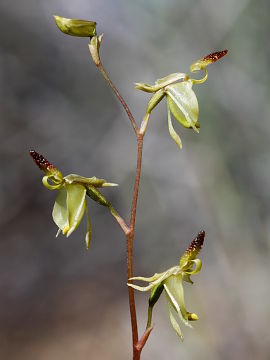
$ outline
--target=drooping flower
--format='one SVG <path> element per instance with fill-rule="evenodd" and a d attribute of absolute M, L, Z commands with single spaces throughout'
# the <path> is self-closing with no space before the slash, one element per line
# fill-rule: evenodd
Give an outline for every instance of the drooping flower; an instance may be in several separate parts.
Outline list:
<path fill-rule="evenodd" d="M 182 148 L 182 143 L 172 124 L 171 113 L 172 113 L 174 117 L 180 124 L 186 128 L 192 128 L 195 132 L 199 132 L 200 125 L 198 121 L 199 109 L 197 98 L 192 88 L 193 84 L 200 84 L 206 81 L 208 75 L 207 66 L 215 62 L 228 53 L 227 49 L 222 51 L 212 53 L 197 61 L 190 66 L 190 71 L 193 73 L 201 70 L 205 71 L 205 76 L 201 79 L 191 79 L 188 74 L 182 73 L 177 73 L 171 74 L 163 78 L 156 80 L 154 85 L 143 83 L 135 83 L 135 87 L 140 90 L 154 94 L 150 100 L 146 111 L 149 115 L 151 112 L 164 97 L 166 96 L 168 113 L 168 128 L 171 136 L 177 144 L 180 149 Z"/>
<path fill-rule="evenodd" d="M 31 149 L 30 154 L 38 167 L 45 173 L 42 180 L 44 186 L 50 190 L 58 190 L 58 194 L 52 212 L 53 219 L 59 229 L 56 236 L 61 232 L 68 237 L 77 229 L 83 217 L 86 212 L 87 228 L 85 239 L 87 249 L 89 248 L 91 237 L 91 224 L 86 202 L 86 194 L 95 201 L 102 205 L 112 209 L 111 205 L 100 192 L 98 188 L 109 186 L 117 186 L 117 184 L 105 182 L 106 180 L 94 177 L 90 178 L 83 177 L 75 174 L 71 174 L 64 177 L 60 171 L 46 159 L 35 151 Z"/>
<path fill-rule="evenodd" d="M 166 295 L 170 320 L 173 327 L 180 339 L 183 340 L 183 336 L 179 325 L 173 314 L 174 310 L 184 324 L 191 327 L 189 322 L 192 321 L 198 320 L 198 317 L 195 313 L 187 312 L 184 301 L 184 296 L 183 281 L 193 284 L 190 276 L 199 273 L 202 265 L 201 260 L 197 258 L 197 256 L 203 244 L 205 236 L 205 231 L 200 231 L 195 239 L 193 240 L 188 248 L 180 259 L 179 264 L 161 273 L 156 273 L 151 277 L 134 277 L 129 279 L 129 281 L 141 281 L 148 282 L 148 286 L 139 286 L 132 283 L 128 283 L 128 286 L 140 291 L 150 291 L 149 304 L 150 313 L 152 314 L 152 307 L 155 305 L 164 289 Z"/>

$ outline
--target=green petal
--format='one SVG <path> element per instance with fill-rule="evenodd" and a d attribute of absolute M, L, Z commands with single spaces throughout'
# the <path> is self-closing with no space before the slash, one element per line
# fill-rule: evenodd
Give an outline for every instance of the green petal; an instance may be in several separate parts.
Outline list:
<path fill-rule="evenodd" d="M 69 229 L 69 223 L 67 205 L 66 201 L 67 197 L 67 193 L 65 187 L 62 187 L 62 188 L 58 190 L 58 194 L 55 202 L 52 214 L 54 221 L 60 230 L 64 231 L 64 229 Z M 58 231 L 57 236 L 60 235 Z"/>
<path fill-rule="evenodd" d="M 198 116 L 199 112 L 198 103 L 196 96 L 192 88 L 192 81 L 185 81 L 178 83 L 174 84 L 167 87 L 167 101 L 170 109 L 177 121 L 185 127 L 189 128 L 192 127 L 195 132 L 199 133 L 198 126 Z"/>
<path fill-rule="evenodd" d="M 172 123 L 170 111 L 169 106 L 167 106 L 168 110 L 168 126 L 169 132 L 171 136 L 176 143 L 181 150 L 182 148 L 182 144 L 181 140 L 179 136 L 174 129 Z"/>
<path fill-rule="evenodd" d="M 86 204 L 85 209 L 86 213 L 87 229 L 85 240 L 86 245 L 86 249 L 88 250 L 90 245 L 92 229 L 90 219 L 88 209 Z"/>
<path fill-rule="evenodd" d="M 182 282 L 182 275 L 180 274 L 178 275 L 172 275 L 166 279 L 164 283 L 164 287 L 172 305 L 178 314 L 181 313 L 184 319 L 187 319 L 187 313 L 188 313 L 185 307 L 184 300 L 184 294 Z"/>
<path fill-rule="evenodd" d="M 137 280 L 141 281 L 150 282 L 154 281 L 160 278 L 160 276 L 161 276 L 165 273 L 156 273 L 151 277 L 133 277 L 128 280 Z"/>
<path fill-rule="evenodd" d="M 151 290 L 151 289 L 156 285 L 150 284 L 149 285 L 144 287 L 136 285 L 129 283 L 127 283 L 128 286 L 134 288 L 136 290 L 144 292 Z"/>
<path fill-rule="evenodd" d="M 67 233 L 67 237 L 77 228 L 83 216 L 85 210 L 86 200 L 86 191 L 85 187 L 79 184 L 74 184 L 68 185 L 67 183 L 66 187 L 67 193 L 67 205 L 69 220 L 69 228 Z"/>
<path fill-rule="evenodd" d="M 69 19 L 58 16 L 55 15 L 54 17 L 57 27 L 64 33 L 68 35 L 80 37 L 91 37 L 96 35 L 96 22 L 84 20 L 76 19 Z"/>
<path fill-rule="evenodd" d="M 169 301 L 168 302 L 168 308 L 170 320 L 173 328 L 179 337 L 182 342 L 184 338 L 183 337 L 180 327 L 178 323 L 174 317 L 172 313 L 171 305 Z"/>
<path fill-rule="evenodd" d="M 153 307 L 158 300 L 160 296 L 163 291 L 164 287 L 163 284 L 159 284 L 152 288 L 151 291 L 149 298 L 149 306 L 152 307 Z"/>
<path fill-rule="evenodd" d="M 156 80 L 155 83 L 155 84 L 161 86 L 159 87 L 164 87 L 177 81 L 182 80 L 186 80 L 188 79 L 188 75 L 184 73 L 174 73 L 167 76 Z"/>
<path fill-rule="evenodd" d="M 106 180 L 97 178 L 95 177 L 88 178 L 75 174 L 72 174 L 65 176 L 64 179 L 68 184 L 77 183 L 84 185 L 84 184 L 89 185 L 91 185 L 97 187 L 102 187 L 105 182 L 106 184 Z"/>
<path fill-rule="evenodd" d="M 93 200 L 97 202 L 101 205 L 108 207 L 112 206 L 111 205 L 106 199 L 100 192 L 99 190 L 98 190 L 93 186 L 88 185 L 87 188 L 87 195 Z"/>
<path fill-rule="evenodd" d="M 45 176 L 42 178 L 42 182 L 45 187 L 50 190 L 60 189 L 63 185 L 63 183 L 62 182 L 58 183 L 57 184 L 54 180 L 56 179 L 52 176 Z M 49 184 L 49 180 L 53 183 L 51 184 L 50 182 Z M 54 184 L 56 185 L 51 185 Z"/>
<path fill-rule="evenodd" d="M 194 259 L 196 260 L 191 260 L 188 262 L 192 264 L 190 266 L 187 270 L 183 270 L 184 274 L 190 275 L 194 275 L 200 272 L 202 265 L 202 263 L 200 259 Z M 195 263 L 195 267 L 193 270 L 192 268 Z"/>

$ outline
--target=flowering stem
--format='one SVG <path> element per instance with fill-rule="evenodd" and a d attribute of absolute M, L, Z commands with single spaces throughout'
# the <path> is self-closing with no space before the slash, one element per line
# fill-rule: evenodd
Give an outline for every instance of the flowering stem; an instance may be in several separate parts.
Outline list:
<path fill-rule="evenodd" d="M 127 273 L 128 279 L 133 277 L 133 246 L 135 227 L 136 214 L 141 172 L 142 161 L 143 141 L 147 126 L 150 114 L 146 113 L 139 129 L 129 108 L 117 89 L 110 79 L 100 60 L 95 64 L 115 94 L 125 110 L 135 133 L 137 141 L 137 162 L 136 173 L 130 219 L 130 225 L 128 226 L 120 215 L 114 210 L 112 206 L 109 209 L 121 227 L 126 236 L 127 256 Z M 132 333 L 133 349 L 133 360 L 139 360 L 141 352 L 152 330 L 151 321 L 148 316 L 147 328 L 140 341 L 138 338 L 138 333 L 137 320 L 134 290 L 130 285 L 128 288 L 130 313 Z"/>
<path fill-rule="evenodd" d="M 137 135 L 138 130 L 137 125 L 133 116 L 128 106 L 113 83 L 110 79 L 103 66 L 101 62 L 101 61 L 97 64 L 96 65 L 97 67 L 109 85 L 120 102 L 125 110 L 131 123 L 135 133 Z"/>

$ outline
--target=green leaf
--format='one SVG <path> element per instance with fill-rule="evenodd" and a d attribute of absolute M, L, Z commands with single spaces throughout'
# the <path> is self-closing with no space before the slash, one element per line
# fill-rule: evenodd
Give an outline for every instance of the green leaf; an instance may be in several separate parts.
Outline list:
<path fill-rule="evenodd" d="M 67 237 L 77 228 L 83 216 L 85 210 L 86 200 L 86 188 L 83 186 L 79 184 L 74 184 L 68 185 L 67 183 L 66 187 L 67 193 L 67 207 L 69 219 L 69 228 L 67 232 Z"/>
<path fill-rule="evenodd" d="M 66 200 L 67 198 L 67 192 L 64 186 L 62 188 L 58 190 L 58 194 L 54 205 L 52 215 L 54 221 L 60 230 L 64 231 L 64 229 L 69 229 L 69 222 L 67 206 Z M 58 232 L 57 236 L 60 233 Z"/>
<path fill-rule="evenodd" d="M 64 33 L 68 35 L 80 37 L 91 37 L 96 35 L 96 22 L 78 19 L 69 19 L 65 18 L 55 15 L 54 17 L 56 24 L 60 30 Z"/>
<path fill-rule="evenodd" d="M 198 104 L 197 98 L 192 88 L 192 81 L 185 81 L 178 83 L 174 84 L 167 87 L 167 100 L 170 110 L 177 121 L 185 127 L 189 128 L 191 127 L 197 132 L 199 132 L 198 127 L 199 127 L 198 120 L 199 109 Z"/>

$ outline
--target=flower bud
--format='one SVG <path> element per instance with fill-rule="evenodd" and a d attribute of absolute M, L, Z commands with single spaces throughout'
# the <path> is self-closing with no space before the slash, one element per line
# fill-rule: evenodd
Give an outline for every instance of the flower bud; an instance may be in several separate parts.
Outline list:
<path fill-rule="evenodd" d="M 55 15 L 54 17 L 57 27 L 64 33 L 68 35 L 80 37 L 90 37 L 90 38 L 96 35 L 96 22 L 78 19 L 69 19 L 65 18 Z"/>

